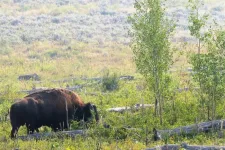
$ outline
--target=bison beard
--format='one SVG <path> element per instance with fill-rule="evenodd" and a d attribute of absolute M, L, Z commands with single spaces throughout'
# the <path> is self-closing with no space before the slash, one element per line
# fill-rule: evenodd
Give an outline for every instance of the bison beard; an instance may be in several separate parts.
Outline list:
<path fill-rule="evenodd" d="M 96 106 L 90 103 L 84 104 L 79 97 L 79 96 L 71 91 L 63 89 L 48 89 L 50 90 L 45 90 L 31 94 L 25 97 L 19 101 L 11 105 L 10 112 L 10 119 L 12 127 L 11 134 L 11 138 L 17 137 L 16 136 L 20 126 L 26 125 L 27 129 L 27 133 L 33 133 L 35 129 L 38 133 L 38 128 L 42 126 L 47 126 L 51 127 L 55 131 L 62 129 L 69 129 L 69 122 L 72 120 L 80 121 L 81 120 L 87 121 L 93 118 L 92 111 L 94 112 L 94 116 L 96 121 L 100 120 L 99 119 Z"/>

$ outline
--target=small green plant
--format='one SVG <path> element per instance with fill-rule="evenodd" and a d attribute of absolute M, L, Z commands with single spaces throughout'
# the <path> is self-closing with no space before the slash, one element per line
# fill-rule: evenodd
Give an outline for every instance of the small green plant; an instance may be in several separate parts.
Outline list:
<path fill-rule="evenodd" d="M 108 70 L 104 75 L 102 81 L 102 87 L 103 91 L 113 91 L 119 88 L 119 80 L 116 73 L 110 74 Z"/>
<path fill-rule="evenodd" d="M 79 127 L 79 122 L 75 121 L 72 121 L 70 127 L 70 128 L 74 130 L 74 129 L 78 129 Z"/>
<path fill-rule="evenodd" d="M 58 54 L 57 50 L 51 50 L 47 51 L 44 55 L 45 57 L 54 58 L 58 56 Z"/>
<path fill-rule="evenodd" d="M 13 50 L 12 48 L 7 41 L 0 39 L 0 54 L 2 55 L 6 55 L 10 54 Z"/>

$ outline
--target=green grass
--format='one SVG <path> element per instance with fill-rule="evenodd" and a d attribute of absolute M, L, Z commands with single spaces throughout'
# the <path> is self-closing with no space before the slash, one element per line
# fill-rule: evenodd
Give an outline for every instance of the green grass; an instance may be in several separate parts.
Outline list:
<path fill-rule="evenodd" d="M 14 50 L 7 54 L 0 54 L 0 77 L 1 81 L 0 88 L 0 98 L 1 102 L 0 107 L 0 116 L 4 116 L 7 112 L 12 102 L 16 99 L 24 97 L 27 94 L 19 92 L 21 90 L 30 90 L 34 85 L 37 87 L 48 87 L 52 88 L 57 87 L 65 88 L 68 85 L 73 86 L 86 83 L 85 81 L 79 81 L 65 83 L 61 82 L 51 82 L 54 80 L 61 80 L 65 78 L 76 77 L 103 77 L 106 70 L 119 75 L 134 75 L 136 80 L 132 81 L 119 81 L 119 89 L 111 92 L 102 93 L 102 85 L 88 81 L 89 85 L 80 90 L 75 91 L 80 95 L 84 102 L 92 102 L 96 104 L 104 122 L 110 124 L 113 128 L 109 129 L 105 129 L 100 125 L 94 127 L 89 130 L 90 135 L 86 137 L 78 137 L 74 140 L 65 138 L 61 139 L 57 138 L 51 138 L 43 140 L 37 140 L 25 141 L 17 140 L 13 141 L 9 138 L 11 127 L 9 121 L 0 122 L 0 148 L 4 147 L 8 149 L 18 148 L 23 149 L 96 149 L 100 147 L 103 149 L 114 149 L 118 148 L 125 149 L 140 149 L 164 144 L 165 141 L 154 142 L 152 139 L 152 131 L 153 127 L 160 129 L 170 129 L 185 125 L 194 124 L 199 111 L 197 103 L 197 99 L 194 92 L 185 92 L 177 93 L 173 98 L 166 100 L 163 119 L 165 123 L 160 127 L 158 118 L 154 118 L 154 109 L 152 108 L 145 111 L 131 112 L 120 114 L 107 112 L 106 110 L 111 107 L 132 106 L 137 103 L 145 103 L 154 104 L 154 99 L 152 94 L 147 92 L 147 89 L 140 90 L 136 87 L 146 87 L 144 80 L 136 71 L 131 49 L 127 46 L 110 43 L 105 43 L 104 48 L 94 43 L 86 43 L 74 41 L 67 45 L 62 45 L 58 43 L 45 42 L 37 42 L 26 45 L 25 44 L 9 46 Z M 178 144 L 185 142 L 190 144 L 211 145 L 223 145 L 225 138 L 219 138 L 214 134 L 202 134 L 193 136 L 175 137 L 170 137 L 167 141 L 171 144 Z M 179 70 L 172 74 L 175 83 L 180 87 L 192 86 L 188 82 L 191 78 L 187 73 L 183 74 L 179 71 L 189 66 L 186 53 L 181 53 L 177 52 L 174 57 L 176 60 L 173 69 Z M 29 81 L 18 81 L 18 76 L 24 74 L 29 74 L 36 73 L 41 77 L 41 83 Z M 179 48 L 186 52 L 195 52 L 195 45 L 175 45 Z M 217 109 L 219 118 L 223 118 L 223 110 L 225 104 L 221 104 L 221 107 Z M 122 127 L 131 127 L 141 129 L 133 132 L 124 131 Z M 19 135 L 26 135 L 26 128 L 22 127 L 19 132 Z M 171 108 L 174 102 L 176 106 L 175 113 Z M 30 54 L 39 56 L 35 58 L 30 58 Z M 56 53 L 58 57 L 52 57 L 51 53 Z M 145 129 L 149 131 L 146 137 Z M 176 113 L 176 119 L 172 116 Z M 146 146 L 146 138 L 149 139 Z M 42 128 L 41 132 L 47 131 Z"/>
<path fill-rule="evenodd" d="M 104 129 L 99 126 L 90 129 L 95 133 L 85 137 L 78 137 L 74 140 L 65 138 L 61 139 L 56 138 L 34 141 L 36 140 L 26 141 L 17 140 L 13 141 L 9 138 L 11 128 L 9 121 L 3 122 L 0 123 L 0 133 L 2 137 L 0 140 L 0 146 L 9 149 L 17 148 L 24 149 L 96 149 L 100 147 L 103 149 L 114 149 L 118 148 L 125 149 L 139 149 L 164 144 L 164 141 L 157 142 L 153 142 L 151 132 L 147 135 L 148 139 L 148 145 L 145 145 L 145 141 L 146 137 L 145 132 L 146 126 L 150 132 L 154 126 L 161 129 L 168 128 L 173 128 L 184 125 L 193 124 L 195 120 L 198 109 L 197 109 L 195 96 L 191 93 L 180 93 L 176 95 L 175 100 L 177 108 L 176 112 L 177 116 L 177 120 L 172 126 L 170 123 L 172 115 L 171 108 L 171 101 L 169 101 L 165 108 L 164 125 L 160 127 L 158 119 L 154 119 L 153 114 L 153 108 L 143 112 L 127 113 L 122 114 L 110 113 L 106 111 L 109 108 L 119 106 L 132 106 L 136 103 L 141 103 L 143 99 L 145 103 L 154 103 L 152 95 L 147 94 L 147 91 L 137 91 L 137 85 L 142 85 L 142 78 L 138 78 L 134 81 L 120 81 L 120 85 L 118 90 L 104 94 L 101 94 L 101 84 L 94 84 L 93 86 L 87 87 L 76 93 L 80 94 L 84 102 L 93 102 L 98 106 L 99 114 L 103 117 L 104 121 L 110 124 L 114 128 L 110 129 Z M 0 111 L 3 116 L 9 107 L 12 100 L 25 96 L 25 93 L 18 93 L 19 90 L 24 89 L 31 89 L 34 83 L 17 80 L 18 75 L 26 73 L 35 72 L 40 75 L 43 82 L 40 86 L 53 87 L 65 87 L 67 83 L 53 83 L 49 81 L 72 76 L 103 76 L 103 73 L 99 73 L 105 67 L 100 60 L 104 59 L 97 56 L 91 56 L 87 58 L 82 57 L 87 61 L 92 57 L 97 57 L 93 61 L 98 65 L 90 67 L 91 66 L 86 65 L 90 63 L 83 61 L 80 65 L 81 69 L 76 67 L 73 65 L 78 63 L 75 56 L 70 57 L 74 59 L 56 58 L 47 58 L 39 60 L 29 60 L 29 58 L 24 57 L 16 59 L 13 52 L 10 57 L 2 56 L 7 61 L 1 61 L 2 64 L 7 62 L 8 65 L 3 65 L 0 73 L 1 79 L 3 79 L 1 86 L 1 93 L 5 93 L 1 97 L 2 101 L 9 101 L 9 104 L 1 104 L 2 111 Z M 191 137 L 171 137 L 168 142 L 179 144 L 183 142 L 187 142 L 191 144 L 218 145 L 222 145 L 225 139 L 205 134 L 202 134 Z M 120 127 L 127 127 L 129 126 L 142 129 L 141 131 L 129 132 L 120 131 Z M 126 61 L 132 66 L 134 66 L 133 62 L 125 57 L 126 55 L 119 54 L 115 56 L 119 59 L 127 59 Z M 119 70 L 121 74 L 128 72 L 120 68 L 116 68 L 112 65 L 108 64 L 110 71 Z M 19 134 L 22 135 L 26 135 L 26 131 L 25 127 L 21 127 Z M 118 66 L 122 63 L 119 61 L 114 61 L 115 66 Z M 135 71 L 131 71 L 129 75 L 136 75 Z M 96 96 L 88 94 L 94 92 L 98 94 Z M 91 52 L 83 53 L 89 56 Z"/>

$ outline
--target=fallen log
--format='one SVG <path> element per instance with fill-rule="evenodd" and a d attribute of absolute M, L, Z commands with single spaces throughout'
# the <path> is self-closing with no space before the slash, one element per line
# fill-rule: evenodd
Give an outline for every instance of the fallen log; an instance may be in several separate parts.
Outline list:
<path fill-rule="evenodd" d="M 83 85 L 75 85 L 77 86 L 69 87 L 69 86 L 65 88 L 72 91 L 73 91 L 81 89 L 85 86 Z"/>
<path fill-rule="evenodd" d="M 168 145 L 158 146 L 157 146 L 153 148 L 148 148 L 145 150 L 179 150 L 180 146 L 181 145 L 170 144 L 166 144 Z"/>
<path fill-rule="evenodd" d="M 119 107 L 111 108 L 107 109 L 107 111 L 112 112 L 120 112 L 121 113 L 125 111 L 136 110 L 140 110 L 141 109 L 153 107 L 155 105 L 149 104 L 136 104 L 132 107 Z"/>
<path fill-rule="evenodd" d="M 200 132 L 204 132 L 206 133 L 212 130 L 217 131 L 223 129 L 225 129 L 225 120 L 213 120 L 215 121 L 204 122 L 197 124 L 195 124 L 187 126 L 179 127 L 174 129 L 168 130 L 159 130 L 153 129 L 154 135 L 154 139 L 159 139 L 157 140 L 163 139 L 167 137 L 175 135 L 179 135 L 184 134 L 182 135 L 195 134 Z"/>
<path fill-rule="evenodd" d="M 55 132 L 42 133 L 38 133 L 30 134 L 22 136 L 18 136 L 17 139 L 25 140 L 29 140 L 33 139 L 38 140 L 46 138 L 57 137 L 58 137 L 58 138 L 63 136 L 63 137 L 67 136 L 65 137 L 69 137 L 73 138 L 78 135 L 84 135 L 85 133 L 85 131 L 83 130 L 73 130 L 69 131 L 65 131 Z"/>
<path fill-rule="evenodd" d="M 57 83 L 63 83 L 72 82 L 78 80 L 79 80 L 79 78 L 73 77 L 69 78 L 65 78 L 60 80 L 53 80 L 50 82 Z"/>
<path fill-rule="evenodd" d="M 18 78 L 18 80 L 22 81 L 20 80 L 27 80 L 25 81 L 29 80 L 40 81 L 40 77 L 35 73 L 34 74 L 30 74 L 22 75 L 21 74 Z"/>
<path fill-rule="evenodd" d="M 186 143 L 182 143 L 181 145 L 172 144 L 162 145 L 164 146 L 159 146 L 152 148 L 148 148 L 145 150 L 159 150 L 157 149 L 164 150 L 178 150 L 182 148 L 190 150 L 200 150 L 198 149 L 205 150 L 225 150 L 225 146 L 207 146 L 191 145 L 187 145 Z"/>
<path fill-rule="evenodd" d="M 75 77 L 70 77 L 72 78 L 67 78 L 59 80 L 54 80 L 51 82 L 58 82 L 62 83 L 69 82 L 77 80 L 90 81 L 88 82 L 92 81 L 96 81 L 100 82 L 104 79 L 101 77 L 90 77 L 92 78 L 84 77 L 79 78 Z M 123 80 L 134 80 L 134 76 L 126 75 L 118 77 L 118 79 Z"/>
<path fill-rule="evenodd" d="M 70 78 L 59 80 L 54 80 L 50 82 L 55 82 L 62 83 L 69 82 L 77 80 L 83 80 L 88 82 L 93 81 L 98 81 L 96 82 L 101 83 L 103 78 L 99 77 L 85 78 L 87 77 L 79 78 L 72 77 Z M 34 88 L 30 90 L 22 90 L 19 92 L 30 94 L 41 91 L 41 90 L 48 89 L 45 87 L 42 87 L 38 88 Z M 67 86 L 66 89 L 74 91 L 75 90 L 79 90 L 86 86 L 91 86 L 87 84 L 82 84 L 80 85 L 76 85 L 71 87 Z M 121 80 L 134 80 L 134 76 L 132 76 L 126 75 L 128 76 L 123 76 L 117 77 Z M 41 81 L 37 81 L 34 83 L 39 84 L 37 83 L 42 83 Z"/>
<path fill-rule="evenodd" d="M 176 89 L 176 91 L 180 92 L 184 92 L 183 91 L 185 92 L 190 91 L 194 90 L 192 91 L 197 91 L 201 88 L 196 87 L 194 88 L 183 87 L 185 88 L 180 88 Z"/>
<path fill-rule="evenodd" d="M 19 92 L 30 94 L 37 92 L 39 92 L 43 90 L 50 89 L 47 87 L 37 87 L 39 88 L 34 88 L 30 90 L 22 90 Z"/>
<path fill-rule="evenodd" d="M 34 88 L 30 90 L 22 90 L 19 92 L 30 94 L 37 92 L 39 92 L 43 90 L 50 89 L 46 87 L 37 87 L 39 88 Z M 75 85 L 77 86 L 69 87 L 69 86 L 64 89 L 67 89 L 73 91 L 82 89 L 84 86 L 85 85 Z"/>
<path fill-rule="evenodd" d="M 134 76 L 130 76 L 128 75 L 126 76 L 120 76 L 119 79 L 122 80 L 134 80 Z"/>

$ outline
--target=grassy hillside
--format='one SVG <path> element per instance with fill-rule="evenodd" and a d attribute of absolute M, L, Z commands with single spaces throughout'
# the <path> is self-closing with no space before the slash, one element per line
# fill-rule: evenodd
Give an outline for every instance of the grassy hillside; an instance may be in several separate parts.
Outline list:
<path fill-rule="evenodd" d="M 127 21 L 127 16 L 135 11 L 133 7 L 133 0 L 121 0 L 113 1 L 109 0 L 103 1 L 104 0 L 88 1 L 62 1 L 58 0 L 54 1 L 34 1 L 16 0 L 14 1 L 5 1 L 1 2 L 0 19 L 1 28 L 0 29 L 2 40 L 13 43 L 30 43 L 36 41 L 45 41 L 47 40 L 59 42 L 63 44 L 67 44 L 74 40 L 91 43 L 93 42 L 102 45 L 108 42 L 113 42 L 125 44 L 129 43 L 128 31 L 129 25 Z M 167 15 L 177 21 L 177 30 L 178 34 L 176 34 L 175 39 L 180 41 L 180 38 L 187 38 L 187 41 L 191 37 L 187 35 L 187 20 L 188 12 L 185 7 L 187 1 L 184 0 L 180 1 L 172 0 L 165 3 L 168 8 Z M 217 0 L 207 2 L 203 9 L 200 12 L 206 11 L 211 13 L 213 17 L 220 23 L 223 24 L 224 17 L 224 2 Z"/>
<path fill-rule="evenodd" d="M 74 2 L 69 0 L 65 1 L 58 0 L 54 1 L 37 1 L 15 0 L 5 0 L 0 3 L 0 30 L 1 34 L 0 43 L 0 56 L 4 61 L 3 66 L 5 62 L 16 61 L 27 61 L 23 64 L 35 63 L 39 65 L 40 61 L 48 65 L 50 70 L 54 68 L 59 61 L 63 61 L 66 66 L 67 73 L 59 76 L 67 76 L 79 74 L 90 74 L 84 72 L 92 68 L 93 77 L 97 75 L 103 68 L 115 68 L 118 72 L 123 74 L 135 72 L 135 67 L 132 61 L 132 53 L 129 47 L 130 39 L 128 32 L 130 27 L 127 18 L 134 10 L 132 0 L 119 0 L 113 1 L 109 0 L 105 1 L 101 0 L 91 1 L 86 1 L 82 0 Z M 172 40 L 176 43 L 190 41 L 194 41 L 188 31 L 187 22 L 188 12 L 185 7 L 187 0 L 180 1 L 172 0 L 166 2 L 167 10 L 167 16 L 177 22 L 177 26 L 176 31 Z M 224 24 L 224 3 L 217 0 L 211 0 L 206 3 L 202 12 L 206 11 L 211 13 L 212 17 L 216 19 L 219 24 Z M 25 65 L 21 71 L 12 71 L 19 74 L 22 73 L 36 72 L 42 74 L 40 69 L 28 69 Z M 82 64 L 83 71 L 79 69 L 75 71 L 71 68 L 78 68 Z M 70 59 L 74 62 L 69 64 Z M 15 58 L 19 55 L 22 57 Z M 58 74 L 56 70 L 54 74 Z M 48 78 L 47 75 L 43 79 Z"/>

